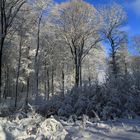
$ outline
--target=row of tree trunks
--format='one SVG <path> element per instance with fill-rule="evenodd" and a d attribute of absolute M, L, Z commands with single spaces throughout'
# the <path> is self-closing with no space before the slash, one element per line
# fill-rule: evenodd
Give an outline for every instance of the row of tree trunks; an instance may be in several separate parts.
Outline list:
<path fill-rule="evenodd" d="M 8 31 L 12 25 L 13 21 L 15 18 L 17 14 L 20 10 L 24 3 L 25 5 L 26 1 L 27 0 L 16 0 L 18 1 L 14 2 L 15 1 L 11 2 L 11 5 L 8 5 L 11 7 L 6 7 L 7 5 L 7 1 L 5 0 L 0 0 L 0 99 L 1 101 L 2 89 L 2 64 L 3 50 L 4 44 L 7 34 Z"/>
<path fill-rule="evenodd" d="M 35 92 L 36 96 L 35 94 L 36 98 L 36 102 L 38 100 L 39 88 L 38 90 L 39 86 L 39 76 L 38 78 L 39 70 L 39 65 L 38 67 L 39 61 L 39 56 L 40 42 L 40 30 L 41 22 L 43 14 L 44 13 L 41 13 L 38 20 L 38 26 L 37 31 L 38 29 L 37 34 L 37 45 L 35 57 L 35 77 L 36 81 L 35 88 Z"/>
<path fill-rule="evenodd" d="M 51 91 L 53 97 L 54 94 L 54 68 L 50 69 L 52 70 L 51 73 L 51 80 L 50 77 L 50 72 L 49 67 L 48 69 L 45 63 L 44 72 L 44 88 L 45 96 L 45 100 L 49 100 L 50 98 L 50 93 Z M 61 84 L 62 98 L 66 97 L 65 96 L 65 75 L 63 67 L 61 71 L 62 76 L 61 79 L 62 77 L 61 81 L 62 79 Z M 51 81 L 51 88 L 50 85 L 50 79 Z"/>
<path fill-rule="evenodd" d="M 22 36 L 22 30 L 20 36 L 19 49 L 19 53 L 18 64 L 17 71 L 16 84 L 15 98 L 15 107 L 17 107 L 17 103 L 18 93 L 18 86 L 20 73 L 21 63 L 22 50 L 23 36 L 22 38 L 23 34 Z"/>

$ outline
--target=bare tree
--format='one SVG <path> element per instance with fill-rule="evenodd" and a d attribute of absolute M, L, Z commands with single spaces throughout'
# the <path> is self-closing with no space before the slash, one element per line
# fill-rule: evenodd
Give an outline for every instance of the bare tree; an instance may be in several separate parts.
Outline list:
<path fill-rule="evenodd" d="M 3 49 L 5 40 L 9 30 L 10 30 L 10 29 L 12 25 L 13 21 L 15 18 L 17 14 L 20 10 L 23 5 L 26 1 L 26 0 L 1 0 L 0 3 L 0 16 L 1 14 L 0 18 L 1 16 L 0 23 L 0 28 L 1 26 L 0 31 L 0 96 L 1 98 L 1 94 L 2 78 L 1 80 L 2 72 L 2 63 Z"/>
<path fill-rule="evenodd" d="M 120 29 L 124 24 L 126 21 L 126 15 L 122 7 L 119 5 L 115 3 L 112 4 L 103 6 L 100 12 L 103 18 L 103 27 L 101 31 L 103 38 L 105 38 L 108 42 L 110 46 L 111 65 L 113 74 L 115 75 L 117 74 L 117 70 L 116 55 L 117 51 L 121 44 L 126 42 L 126 33 Z"/>
<path fill-rule="evenodd" d="M 17 16 L 17 20 L 16 18 L 15 24 L 16 22 L 18 23 L 14 25 L 16 26 L 14 27 L 17 33 L 19 40 L 19 52 L 17 68 L 16 82 L 15 101 L 15 107 L 17 106 L 18 92 L 19 92 L 18 89 L 20 74 L 21 68 L 24 69 L 26 68 L 25 72 L 26 73 L 24 76 L 27 75 L 27 93 L 28 95 L 29 85 L 29 73 L 27 72 L 26 71 L 29 71 L 29 66 L 28 62 L 30 58 L 29 55 L 30 51 L 29 34 L 33 27 L 30 26 L 33 26 L 34 22 L 32 22 L 32 17 L 31 19 L 32 14 L 28 15 L 28 11 L 31 11 L 31 7 L 30 9 L 29 5 L 25 5 L 27 6 L 22 6 L 24 7 L 20 10 L 22 10 Z M 26 58 L 27 60 L 27 69 L 25 66 L 26 64 L 24 64 L 23 60 L 25 61 Z M 24 56 L 23 55 L 25 54 L 28 54 Z M 27 53 L 26 52 L 27 49 Z"/>
<path fill-rule="evenodd" d="M 37 21 L 37 46 L 35 54 L 35 77 L 36 81 L 35 88 L 36 95 L 36 99 L 38 99 L 38 95 L 39 83 L 39 76 L 38 78 L 39 73 L 39 69 L 38 65 L 39 61 L 39 55 L 40 45 L 40 41 L 41 25 L 43 16 L 46 15 L 44 16 L 48 15 L 49 7 L 52 3 L 52 1 L 50 0 L 41 0 L 43 1 L 37 0 L 31 0 L 31 5 L 33 2 L 33 8 L 37 13 L 38 16 Z"/>
<path fill-rule="evenodd" d="M 81 71 L 82 67 L 82 61 L 84 58 L 89 52 L 93 47 L 97 46 L 97 44 L 100 40 L 98 33 L 98 30 L 100 26 L 101 22 L 100 16 L 98 16 L 98 12 L 97 11 L 94 7 L 89 4 L 85 2 L 76 0 L 73 0 L 69 2 L 66 2 L 55 7 L 52 13 L 53 13 L 52 16 L 53 16 L 52 21 L 56 27 L 56 33 L 60 38 L 65 40 L 65 42 L 70 49 L 71 55 L 72 55 L 75 67 L 75 86 L 79 86 Z"/>
<path fill-rule="evenodd" d="M 21 30 L 20 36 L 19 49 L 19 54 L 18 58 L 19 56 L 18 61 L 18 66 L 17 71 L 16 84 L 15 98 L 15 107 L 17 107 L 17 103 L 18 91 L 19 75 L 20 75 L 21 59 L 22 51 L 23 35 Z"/>

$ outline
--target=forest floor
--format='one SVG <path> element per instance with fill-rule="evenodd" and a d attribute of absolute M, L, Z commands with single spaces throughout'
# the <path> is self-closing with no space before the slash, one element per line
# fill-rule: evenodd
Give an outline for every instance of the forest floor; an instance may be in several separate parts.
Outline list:
<path fill-rule="evenodd" d="M 79 121 L 77 120 L 76 122 L 70 121 L 63 121 L 63 120 L 56 117 L 45 118 L 37 114 L 34 114 L 30 113 L 27 118 L 23 118 L 23 115 L 19 114 L 6 118 L 0 118 L 0 140 L 140 140 L 140 118 L 138 117 L 134 119 L 121 119 L 114 121 L 108 121 L 104 122 L 102 121 L 94 123 L 92 123 L 89 121 Z"/>

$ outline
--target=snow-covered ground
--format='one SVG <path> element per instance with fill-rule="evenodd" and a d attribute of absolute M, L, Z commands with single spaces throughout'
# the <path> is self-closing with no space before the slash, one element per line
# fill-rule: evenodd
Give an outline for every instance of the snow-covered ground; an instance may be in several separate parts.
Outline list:
<path fill-rule="evenodd" d="M 88 121 L 75 121 L 77 122 L 59 120 L 59 119 L 53 117 L 46 119 L 37 114 L 33 114 L 35 115 L 29 115 L 28 118 L 22 118 L 22 115 L 16 115 L 19 116 L 13 119 L 13 117 L 7 118 L 0 118 L 0 140 L 140 140 L 140 118 L 135 119 L 133 120 L 121 119 L 113 122 L 109 121 L 105 122 L 92 123 Z"/>

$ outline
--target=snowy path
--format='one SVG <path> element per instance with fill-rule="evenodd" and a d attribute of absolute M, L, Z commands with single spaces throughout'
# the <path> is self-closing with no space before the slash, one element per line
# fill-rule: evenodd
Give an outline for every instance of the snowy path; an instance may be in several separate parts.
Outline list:
<path fill-rule="evenodd" d="M 75 123 L 69 123 L 62 121 L 58 121 L 52 117 L 53 118 L 46 119 L 38 115 L 33 115 L 35 116 L 31 116 L 28 118 L 11 120 L 7 119 L 0 118 L 0 140 L 52 140 L 140 140 L 140 118 L 132 120 L 127 120 L 123 119 L 112 123 L 113 122 L 107 122 L 93 123 L 87 122 L 83 124 L 82 122 L 78 121 Z"/>
<path fill-rule="evenodd" d="M 84 128 L 79 125 L 80 126 L 65 126 L 65 128 L 69 133 L 69 138 L 70 136 L 72 140 L 140 140 L 140 119 L 136 119 L 134 120 L 122 120 L 117 122 L 111 123 L 110 122 L 106 123 L 95 123 L 93 124 L 89 123 L 88 122 Z"/>

